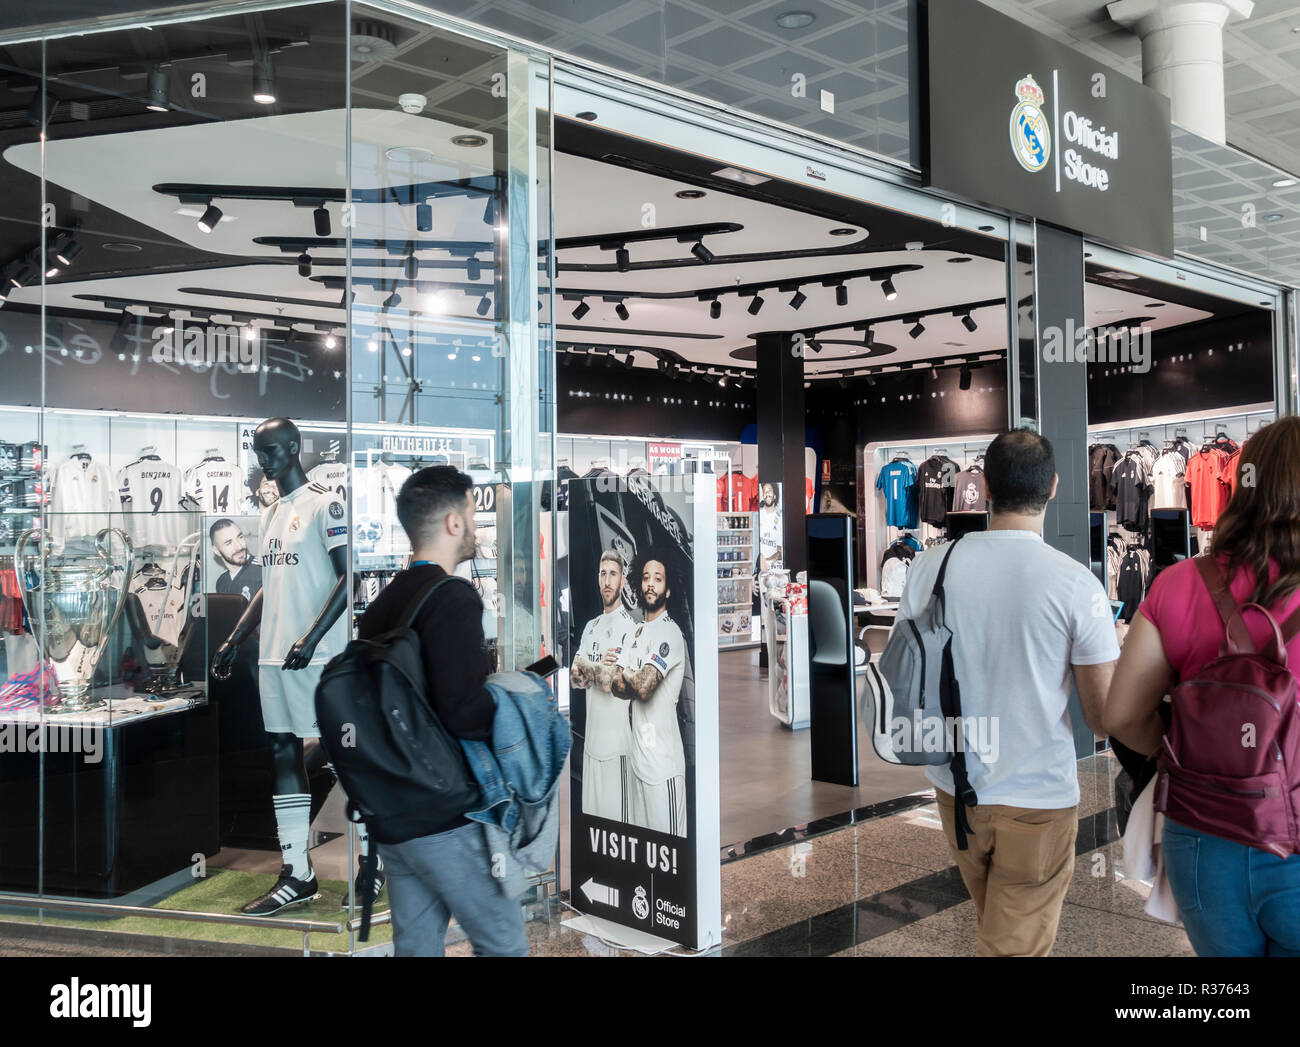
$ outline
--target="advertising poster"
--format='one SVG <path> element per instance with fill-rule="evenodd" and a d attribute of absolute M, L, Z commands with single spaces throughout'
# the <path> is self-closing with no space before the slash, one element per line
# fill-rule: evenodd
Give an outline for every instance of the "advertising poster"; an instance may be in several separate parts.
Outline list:
<path fill-rule="evenodd" d="M 580 912 L 664 941 L 700 950 L 720 943 L 719 812 L 718 806 L 715 521 L 712 484 L 695 484 L 693 475 L 598 479 L 570 481 L 568 548 L 572 633 L 569 679 L 574 741 L 570 772 L 572 903 Z"/>
<path fill-rule="evenodd" d="M 262 571 L 260 561 L 259 526 L 260 517 L 251 515 L 222 516 L 218 515 L 205 515 L 202 519 L 202 556 L 200 573 L 204 592 L 210 594 L 238 594 L 248 603 L 262 586 Z"/>
<path fill-rule="evenodd" d="M 647 458 L 649 471 L 655 475 L 675 471 L 683 456 L 682 444 L 674 442 L 648 442 L 647 447 Z"/>

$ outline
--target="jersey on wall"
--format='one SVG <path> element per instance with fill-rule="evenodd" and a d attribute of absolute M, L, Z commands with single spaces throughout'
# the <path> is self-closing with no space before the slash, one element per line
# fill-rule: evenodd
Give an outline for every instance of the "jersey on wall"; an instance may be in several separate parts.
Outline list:
<path fill-rule="evenodd" d="M 138 546 L 173 548 L 180 542 L 185 524 L 181 502 L 182 490 L 181 475 L 176 466 L 150 454 L 132 462 L 119 472 L 119 492 L 128 532 Z"/>
<path fill-rule="evenodd" d="M 308 472 L 308 479 L 333 492 L 339 497 L 346 501 L 348 488 L 349 468 L 347 463 L 343 461 L 323 461 Z"/>
<path fill-rule="evenodd" d="M 211 514 L 238 513 L 244 488 L 244 478 L 237 466 L 220 457 L 206 458 L 186 472 L 184 482 L 185 493 L 192 500 L 199 511 Z"/>

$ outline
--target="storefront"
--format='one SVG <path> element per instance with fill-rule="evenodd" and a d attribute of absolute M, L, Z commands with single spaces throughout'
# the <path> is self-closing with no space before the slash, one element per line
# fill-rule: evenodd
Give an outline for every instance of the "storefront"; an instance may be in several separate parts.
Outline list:
<path fill-rule="evenodd" d="M 305 745 L 309 845 L 321 897 L 270 918 L 239 914 L 280 868 L 275 757 L 259 710 L 257 641 L 244 644 L 227 681 L 207 669 L 259 587 L 259 559 L 285 552 L 261 521 L 279 492 L 260 472 L 252 435 L 265 418 L 291 419 L 300 467 L 343 507 L 319 541 L 344 548 L 349 624 L 410 556 L 394 496 L 415 469 L 453 463 L 474 479 L 479 545 L 464 569 L 482 595 L 485 633 L 501 668 L 521 668 L 548 652 L 568 667 L 597 603 L 594 572 L 604 545 L 633 562 L 640 531 L 601 493 L 653 488 L 656 519 L 690 519 L 681 553 L 695 580 L 688 614 L 694 698 L 686 767 L 692 869 L 816 832 L 927 788 L 919 769 L 885 766 L 860 747 L 851 780 L 814 780 L 806 689 L 807 628 L 795 583 L 806 566 L 805 515 L 851 512 L 856 571 L 853 633 L 867 658 L 882 642 L 914 548 L 981 524 L 980 452 L 1007 425 L 1035 424 L 1055 441 L 1063 484 L 1048 539 L 1130 590 L 1142 560 L 1185 554 L 1214 520 L 1163 491 L 1158 527 L 1089 485 L 1093 448 L 1141 459 L 1148 474 L 1177 447 L 1217 457 L 1296 401 L 1294 291 L 1173 253 L 1170 189 L 1151 179 L 1142 108 L 1113 100 L 1134 121 L 1108 174 L 1129 218 L 1099 226 L 1087 202 L 1046 199 L 1021 218 L 1005 184 L 960 180 L 1005 146 L 1012 106 L 1045 104 L 1026 84 L 998 83 L 995 144 L 952 139 L 948 158 L 935 155 L 936 102 L 922 122 L 924 22 L 905 4 L 863 13 L 876 76 L 899 87 L 858 106 L 781 65 L 781 89 L 734 99 L 697 76 L 694 98 L 643 78 L 609 76 L 610 55 L 554 57 L 540 34 L 476 8 L 459 21 L 400 2 L 260 5 L 12 39 L 2 112 L 3 308 L 0 312 L 0 558 L 6 601 L 0 768 L 0 907 L 6 921 L 326 952 L 361 950 L 352 884 L 361 846 L 319 746 Z M 564 673 L 558 688 L 581 741 L 587 701 Z M 889 476 L 921 471 L 925 497 L 892 496 Z M 709 26 L 681 45 L 683 68 L 699 66 Z M 567 830 L 555 872 L 562 891 L 574 882 Z M 1077 191 L 1099 193 L 1100 168 L 1078 162 Z M 572 527 L 573 480 L 582 487 L 583 528 Z M 708 943 L 711 924 L 703 911 L 692 941 Z M 581 815 L 581 773 L 569 786 Z"/>

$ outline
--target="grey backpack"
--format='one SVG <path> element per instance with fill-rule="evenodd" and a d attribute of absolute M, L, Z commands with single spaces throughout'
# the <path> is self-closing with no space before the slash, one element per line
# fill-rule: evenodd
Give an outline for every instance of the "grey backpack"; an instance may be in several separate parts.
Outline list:
<path fill-rule="evenodd" d="M 874 750 L 886 762 L 908 765 L 949 765 L 956 790 L 956 833 L 959 849 L 966 849 L 966 834 L 973 832 L 966 819 L 965 806 L 975 807 L 978 799 L 967 777 L 959 683 L 955 675 L 952 652 L 952 633 L 945 621 L 944 578 L 956 540 L 946 550 L 927 606 L 914 618 L 897 620 L 878 662 L 868 662 L 866 676 L 870 701 L 862 706 Z"/>

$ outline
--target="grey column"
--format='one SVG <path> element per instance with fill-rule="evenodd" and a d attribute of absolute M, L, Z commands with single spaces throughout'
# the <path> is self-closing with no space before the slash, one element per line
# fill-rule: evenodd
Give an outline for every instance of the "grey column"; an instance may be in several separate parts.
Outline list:
<path fill-rule="evenodd" d="M 756 335 L 757 356 L 758 478 L 760 483 L 781 483 L 783 493 L 783 566 L 788 569 L 792 580 L 799 571 L 806 570 L 807 562 L 804 503 L 804 459 L 805 431 L 803 359 L 790 332 L 769 332 Z"/>

